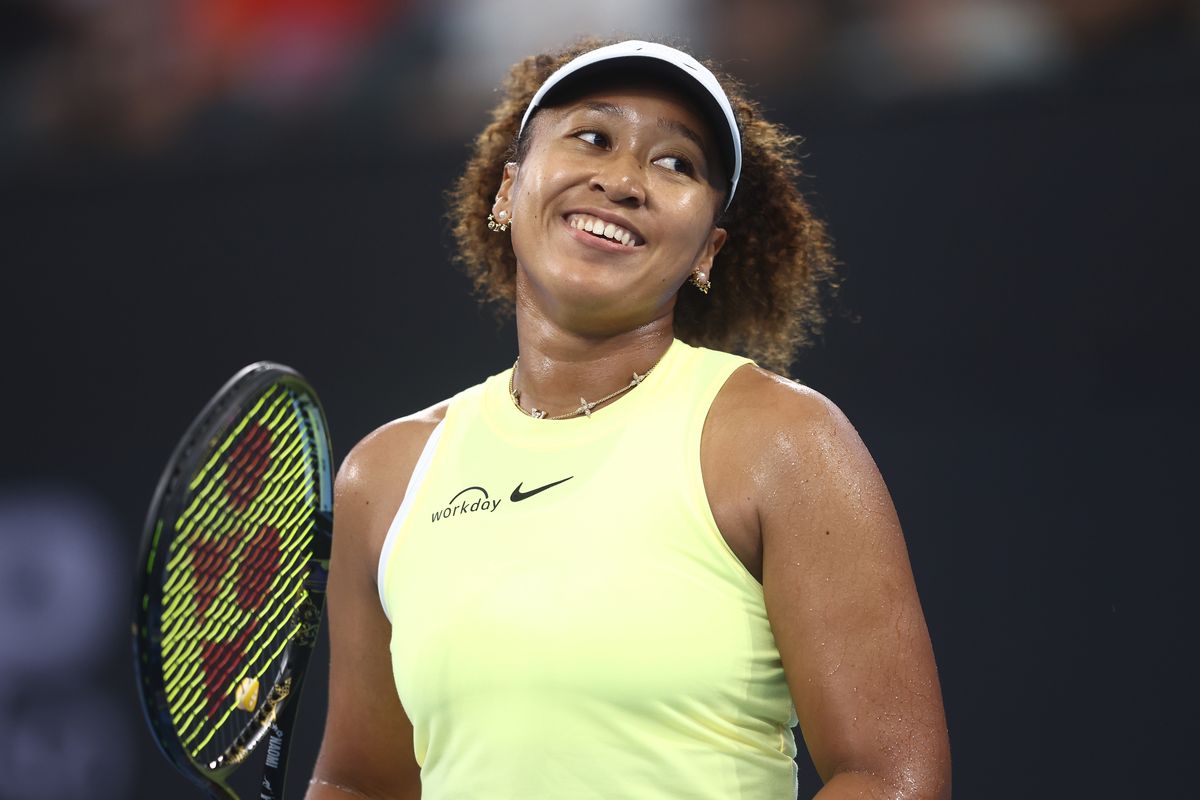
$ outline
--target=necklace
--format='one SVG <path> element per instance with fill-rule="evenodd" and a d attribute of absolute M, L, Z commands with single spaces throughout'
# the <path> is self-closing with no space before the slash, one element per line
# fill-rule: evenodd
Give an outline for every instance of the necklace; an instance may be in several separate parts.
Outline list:
<path fill-rule="evenodd" d="M 630 382 L 619 389 L 595 401 L 588 401 L 580 396 L 580 406 L 572 411 L 564 414 L 553 416 L 547 416 L 547 412 L 535 407 L 527 411 L 520 405 L 520 391 L 514 388 L 514 378 L 519 362 L 519 355 L 513 365 L 510 375 L 508 385 L 509 394 L 515 407 L 524 414 L 536 419 L 563 420 L 583 416 L 590 417 L 594 408 L 627 392 L 639 385 L 661 361 L 661 356 L 645 373 L 639 374 L 635 371 Z"/>

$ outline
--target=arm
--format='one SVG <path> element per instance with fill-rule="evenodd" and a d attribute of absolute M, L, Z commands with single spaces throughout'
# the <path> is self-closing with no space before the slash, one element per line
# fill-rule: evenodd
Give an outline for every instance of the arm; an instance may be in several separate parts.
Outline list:
<path fill-rule="evenodd" d="M 331 650 L 328 710 L 324 736 L 306 800 L 347 800 L 351 798 L 374 800 L 418 800 L 420 796 L 420 772 L 413 753 L 413 731 L 394 686 L 389 647 L 391 627 L 381 607 L 375 575 L 383 542 L 419 454 L 436 420 L 416 417 L 388 424 L 356 446 L 340 468 L 335 485 L 334 532 L 327 600 Z"/>
<path fill-rule="evenodd" d="M 734 387 L 742 437 L 752 437 L 747 475 L 742 496 L 750 498 L 761 534 L 764 591 L 767 610 L 808 750 L 824 784 L 819 800 L 854 797 L 943 799 L 950 796 L 949 744 L 935 663 L 898 519 L 886 486 L 866 448 L 842 413 L 822 395 L 761 371 L 744 370 Z"/>

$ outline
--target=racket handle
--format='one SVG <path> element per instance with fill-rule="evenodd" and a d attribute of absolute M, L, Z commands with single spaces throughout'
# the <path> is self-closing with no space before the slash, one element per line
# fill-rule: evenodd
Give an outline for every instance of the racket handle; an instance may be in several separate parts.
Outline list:
<path fill-rule="evenodd" d="M 303 627 L 288 654 L 283 680 L 290 683 L 290 693 L 282 702 L 281 709 L 267 730 L 267 753 L 260 788 L 259 800 L 283 800 L 284 796 L 288 756 L 290 749 L 293 725 L 300 703 L 300 694 L 307 665 L 315 645 L 321 616 L 321 611 L 310 595 L 297 613 Z"/>
<path fill-rule="evenodd" d="M 266 757 L 260 787 L 259 800 L 283 800 L 286 786 L 287 760 L 289 754 L 294 720 L 300 703 L 299 691 L 301 684 L 300 677 L 308 660 L 309 648 L 298 648 L 305 652 L 295 653 L 296 661 L 292 673 L 296 695 L 289 697 L 277 719 L 270 725 L 267 732 Z"/>

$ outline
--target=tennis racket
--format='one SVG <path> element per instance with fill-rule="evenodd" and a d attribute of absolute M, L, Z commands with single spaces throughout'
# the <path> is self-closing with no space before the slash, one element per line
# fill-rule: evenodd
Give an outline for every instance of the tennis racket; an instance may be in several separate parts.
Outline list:
<path fill-rule="evenodd" d="M 209 401 L 175 449 L 159 481 L 147 517 L 136 589 L 133 629 L 135 664 L 144 712 L 160 749 L 174 766 L 215 798 L 238 798 L 226 780 L 265 738 L 267 745 L 260 800 L 282 800 L 291 729 L 306 668 L 321 621 L 330 547 L 333 478 L 329 437 L 323 412 L 314 391 L 298 373 L 277 363 L 259 362 L 242 369 Z"/>

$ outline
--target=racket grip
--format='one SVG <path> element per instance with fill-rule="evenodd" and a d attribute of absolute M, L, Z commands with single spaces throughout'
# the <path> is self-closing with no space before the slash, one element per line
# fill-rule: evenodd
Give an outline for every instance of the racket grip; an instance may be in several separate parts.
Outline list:
<path fill-rule="evenodd" d="M 260 788 L 259 800 L 284 800 L 287 769 L 287 761 L 290 750 L 293 725 L 300 703 L 299 692 L 302 686 L 302 677 L 311 651 L 310 647 L 298 647 L 292 673 L 294 695 L 289 697 L 277 719 L 270 725 L 267 734 L 267 753 Z"/>
<path fill-rule="evenodd" d="M 290 688 L 267 732 L 267 751 L 260 788 L 259 800 L 284 800 L 288 756 L 290 749 L 293 725 L 301 700 L 300 694 L 306 669 L 316 641 L 322 611 L 310 595 L 298 612 L 298 619 L 301 623 L 301 630 L 287 656 L 287 661 L 282 681 Z"/>
<path fill-rule="evenodd" d="M 267 756 L 260 787 L 259 800 L 283 800 L 286 787 L 287 758 L 290 745 L 291 718 L 295 715 L 285 710 L 284 719 L 272 724 L 268 732 Z M 296 704 L 291 704 L 290 708 L 294 708 Z"/>

